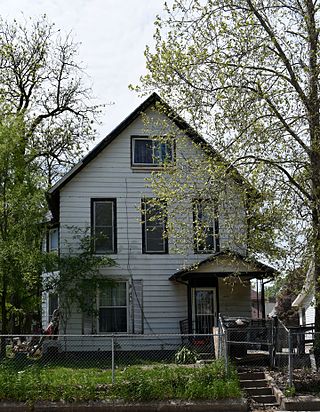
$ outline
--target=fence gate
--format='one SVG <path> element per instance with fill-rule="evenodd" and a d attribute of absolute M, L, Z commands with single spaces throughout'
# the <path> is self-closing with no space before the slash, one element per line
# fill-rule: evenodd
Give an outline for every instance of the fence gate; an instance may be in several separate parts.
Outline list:
<path fill-rule="evenodd" d="M 220 316 L 219 320 L 226 336 L 226 343 L 228 356 L 231 360 L 235 361 L 237 365 L 256 366 L 274 366 L 275 360 L 275 344 L 277 337 L 275 319 L 258 319 L 227 317 Z"/>

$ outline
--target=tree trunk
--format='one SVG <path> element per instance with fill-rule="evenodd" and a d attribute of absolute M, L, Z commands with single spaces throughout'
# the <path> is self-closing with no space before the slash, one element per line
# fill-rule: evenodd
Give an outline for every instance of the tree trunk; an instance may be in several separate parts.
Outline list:
<path fill-rule="evenodd" d="M 318 83 L 319 74 L 318 61 L 318 38 L 319 34 L 316 22 L 316 14 L 315 3 L 310 0 L 306 0 L 305 4 L 306 8 L 307 29 L 309 46 L 309 76 L 308 115 L 311 150 L 309 155 L 310 159 L 310 169 L 312 193 L 311 209 L 312 211 L 312 233 L 314 268 L 315 313 L 315 348 L 320 348 L 320 229 L 319 225 L 320 217 L 320 112 L 320 107 Z"/>
<path fill-rule="evenodd" d="M 320 236 L 319 217 L 318 207 L 315 207 L 313 213 L 313 236 L 314 258 L 314 282 L 315 304 L 315 331 L 319 336 L 316 336 L 318 344 L 316 345 L 320 350 Z"/>
<path fill-rule="evenodd" d="M 319 351 L 320 356 L 320 157 L 318 145 L 316 141 L 320 139 L 314 139 L 313 144 L 313 150 L 311 158 L 311 171 L 312 193 L 312 242 L 314 266 L 314 283 L 315 305 L 315 350 Z M 317 138 L 319 134 L 318 128 L 314 134 Z"/>
<path fill-rule="evenodd" d="M 315 325 L 314 348 L 314 354 L 316 362 L 317 368 L 320 369 L 320 241 L 319 218 L 319 214 L 313 220 L 314 242 L 314 285 L 315 307 Z"/>
<path fill-rule="evenodd" d="M 2 335 L 6 335 L 8 333 L 7 328 L 7 309 L 6 305 L 7 295 L 7 276 L 4 272 L 2 280 L 2 287 L 1 308 L 1 319 L 2 323 L 1 332 Z M 0 357 L 3 358 L 6 356 L 6 338 L 5 336 L 1 336 L 0 343 Z"/>

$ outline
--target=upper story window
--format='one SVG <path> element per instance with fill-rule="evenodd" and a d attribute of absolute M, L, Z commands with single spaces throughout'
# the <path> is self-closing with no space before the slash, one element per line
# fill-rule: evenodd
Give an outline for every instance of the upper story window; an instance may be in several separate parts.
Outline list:
<path fill-rule="evenodd" d="M 91 224 L 93 240 L 93 253 L 98 254 L 115 253 L 117 252 L 116 233 L 116 199 L 91 199 Z"/>
<path fill-rule="evenodd" d="M 48 252 L 56 252 L 57 254 L 59 247 L 59 229 L 57 228 L 50 228 L 48 234 L 48 249 L 47 247 Z"/>
<path fill-rule="evenodd" d="M 194 200 L 194 230 L 195 232 L 194 237 L 195 247 L 195 251 L 199 253 L 206 253 L 215 252 L 219 251 L 219 233 L 218 212 L 216 203 L 208 200 Z"/>
<path fill-rule="evenodd" d="M 138 136 L 132 136 L 132 166 L 151 167 L 157 167 L 163 165 L 164 162 L 173 160 L 173 147 L 171 142 L 161 141 L 154 138 L 154 139 L 148 137 Z"/>
<path fill-rule="evenodd" d="M 168 253 L 168 239 L 164 236 L 166 223 L 166 219 L 163 215 L 163 209 L 159 206 L 148 201 L 148 199 L 142 199 L 142 249 L 143 253 L 157 253 L 161 254 Z"/>
<path fill-rule="evenodd" d="M 124 282 L 117 282 L 113 287 L 106 287 L 99 291 L 98 298 L 99 324 L 99 332 L 128 332 L 128 283 L 123 281 Z"/>

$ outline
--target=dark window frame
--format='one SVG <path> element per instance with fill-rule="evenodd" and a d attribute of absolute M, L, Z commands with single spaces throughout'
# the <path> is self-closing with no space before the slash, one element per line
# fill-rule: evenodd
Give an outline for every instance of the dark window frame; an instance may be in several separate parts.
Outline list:
<path fill-rule="evenodd" d="M 145 140 L 153 142 L 160 142 L 158 141 L 155 135 L 154 137 L 146 135 L 132 135 L 131 138 L 130 150 L 131 158 L 131 167 L 134 168 L 153 168 L 158 169 L 162 167 L 163 167 L 163 162 L 159 162 L 145 163 L 136 163 L 135 160 L 135 141 L 140 140 Z M 168 162 L 173 163 L 175 158 L 175 143 L 173 139 L 172 141 L 168 142 L 163 142 L 171 145 L 171 158 Z M 163 139 L 166 136 L 162 136 Z"/>
<path fill-rule="evenodd" d="M 96 202 L 107 202 L 112 203 L 113 219 L 113 249 L 109 251 L 101 252 L 97 252 L 95 249 L 95 242 L 93 238 L 92 242 L 92 246 L 91 244 L 92 252 L 92 253 L 96 255 L 117 254 L 117 199 L 115 198 L 91 198 L 91 206 L 90 204 L 91 212 L 91 235 L 94 239 L 95 233 L 95 227 L 94 223 L 95 219 L 95 214 L 94 216 L 95 211 L 94 207 Z"/>
<path fill-rule="evenodd" d="M 217 200 L 203 199 L 193 199 L 193 221 L 194 243 L 194 253 L 199 254 L 208 254 L 215 253 L 220 251 L 220 236 L 219 229 L 218 208 L 218 204 Z M 196 226 L 197 226 L 199 219 L 199 212 L 197 206 L 202 203 L 207 202 L 212 204 L 214 208 L 214 213 L 216 217 L 213 220 L 213 224 L 210 228 L 212 227 L 213 231 L 214 248 L 212 249 L 204 248 L 206 249 L 199 249 L 199 241 L 197 238 Z"/>
<path fill-rule="evenodd" d="M 142 199 L 141 200 L 141 211 L 142 225 L 141 223 L 142 231 L 142 253 L 145 254 L 151 254 L 160 255 L 167 254 L 169 253 L 168 242 L 168 238 L 162 236 L 163 246 L 163 250 L 161 251 L 151 251 L 147 250 L 147 242 L 146 235 L 147 231 L 146 224 L 146 205 L 148 204 L 148 200 L 153 199 L 151 198 L 144 198 Z M 167 220 L 164 216 L 163 229 L 164 232 L 165 230 Z"/>

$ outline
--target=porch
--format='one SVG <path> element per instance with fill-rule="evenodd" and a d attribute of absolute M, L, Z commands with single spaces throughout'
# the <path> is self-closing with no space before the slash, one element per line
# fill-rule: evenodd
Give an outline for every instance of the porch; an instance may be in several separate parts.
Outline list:
<path fill-rule="evenodd" d="M 237 253 L 228 251 L 222 251 L 216 253 L 194 265 L 185 268 L 178 271 L 169 278 L 169 280 L 186 286 L 186 296 L 187 316 L 179 322 L 180 329 L 180 333 L 185 334 L 211 334 L 213 329 L 218 327 L 218 316 L 219 312 L 223 317 L 251 318 L 251 281 L 254 279 L 261 282 L 261 300 L 260 305 L 264 314 L 264 279 L 272 279 L 276 272 L 275 269 L 260 262 Z"/>

